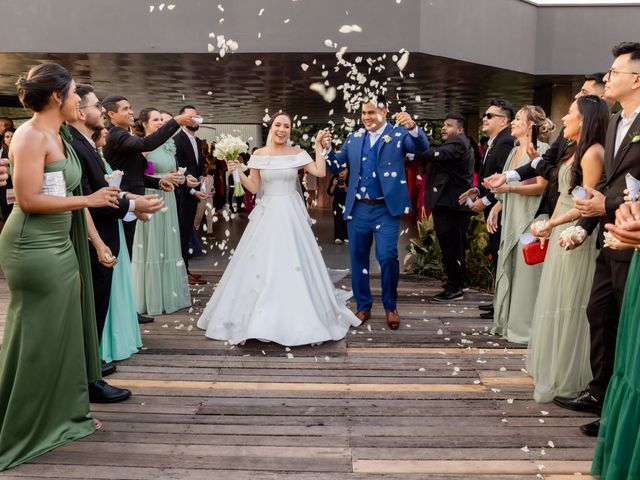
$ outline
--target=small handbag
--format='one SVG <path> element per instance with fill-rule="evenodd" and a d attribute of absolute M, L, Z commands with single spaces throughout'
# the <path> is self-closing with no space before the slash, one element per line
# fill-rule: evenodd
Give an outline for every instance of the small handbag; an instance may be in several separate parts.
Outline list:
<path fill-rule="evenodd" d="M 540 241 L 536 241 L 532 243 L 525 245 L 522 250 L 523 252 L 525 263 L 528 265 L 535 265 L 543 262 L 545 258 L 549 243 L 548 239 L 542 248 Z"/>

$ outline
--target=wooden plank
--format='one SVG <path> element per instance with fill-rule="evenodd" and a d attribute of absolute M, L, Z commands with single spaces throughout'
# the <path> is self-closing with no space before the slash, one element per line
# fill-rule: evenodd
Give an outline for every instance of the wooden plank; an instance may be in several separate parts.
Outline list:
<path fill-rule="evenodd" d="M 571 474 L 575 473 L 586 474 L 590 471 L 591 462 L 583 461 L 551 461 L 547 462 L 525 461 L 467 461 L 463 460 L 449 461 L 428 461 L 414 460 L 410 461 L 396 460 L 356 460 L 353 464 L 355 473 L 396 473 L 419 474 L 444 474 L 495 475 L 513 474 L 520 475 L 535 475 L 540 473 L 559 474 Z"/>
<path fill-rule="evenodd" d="M 357 392 L 483 392 L 487 389 L 481 385 L 431 384 L 361 384 L 333 383 L 321 384 L 299 383 L 223 382 L 190 381 L 168 380 L 164 381 L 115 379 L 109 383 L 122 388 L 164 388 L 187 389 L 223 390 L 280 391 L 312 391 Z"/>

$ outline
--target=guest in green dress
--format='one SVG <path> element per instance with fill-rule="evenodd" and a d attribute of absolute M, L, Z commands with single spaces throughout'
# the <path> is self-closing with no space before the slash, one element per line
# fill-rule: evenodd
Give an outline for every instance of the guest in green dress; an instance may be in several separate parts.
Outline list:
<path fill-rule="evenodd" d="M 527 265 L 524 260 L 520 236 L 529 232 L 540 203 L 540 196 L 548 183 L 542 176 L 533 181 L 513 182 L 494 189 L 499 200 L 492 209 L 487 220 L 487 227 L 490 232 L 495 232 L 502 225 L 501 241 L 498 258 L 494 299 L 494 320 L 492 332 L 512 342 L 526 344 L 529 340 L 533 313 L 543 264 Z M 531 141 L 532 126 L 537 126 L 541 136 L 545 138 L 556 128 L 539 106 L 526 105 L 519 110 L 511 124 L 511 134 L 517 138 L 517 144 L 511 152 L 505 164 L 505 170 L 512 170 L 527 164 L 531 161 L 526 151 Z M 539 142 L 536 149 L 541 156 L 549 149 L 549 144 Z"/>
<path fill-rule="evenodd" d="M 621 205 L 616 215 L 616 225 L 606 225 L 607 229 L 615 236 L 618 242 L 607 241 L 608 248 L 636 248 L 627 279 L 616 344 L 614 370 L 605 398 L 591 473 L 607 480 L 640 480 L 640 250 L 640 222 L 636 220 L 640 215 L 640 203 L 634 202 Z"/>
<path fill-rule="evenodd" d="M 557 168 L 557 177 L 559 196 L 552 218 L 539 227 L 535 225 L 531 232 L 549 242 L 535 307 L 527 363 L 527 368 L 534 381 L 534 399 L 539 402 L 549 402 L 555 397 L 572 397 L 584 389 L 592 377 L 589 358 L 590 348 L 590 336 L 586 313 L 595 267 L 596 250 L 595 246 L 596 236 L 592 234 L 580 249 L 566 251 L 559 245 L 560 235 L 565 229 L 575 226 L 580 215 L 572 200 L 572 192 L 576 186 L 595 187 L 602 175 L 604 167 L 604 144 L 609 112 L 606 102 L 598 97 L 589 95 L 578 99 L 571 106 L 568 114 L 563 117 L 564 137 L 576 143 L 575 152 L 564 157 Z M 582 237 L 587 232 L 573 233 Z M 556 181 L 553 175 L 550 181 Z"/>
<path fill-rule="evenodd" d="M 67 70 L 56 63 L 37 65 L 17 81 L 18 95 L 23 105 L 36 111 L 31 119 L 18 128 L 13 139 L 10 157 L 16 201 L 13 211 L 0 236 L 0 264 L 5 274 L 11 295 L 0 357 L 0 471 L 13 467 L 59 446 L 92 433 L 96 427 L 89 410 L 88 382 L 99 381 L 101 377 L 87 238 L 88 234 L 105 266 L 112 266 L 115 261 L 85 213 L 85 207 L 102 207 L 117 204 L 118 188 L 104 188 L 88 196 L 81 196 L 81 166 L 70 144 L 70 135 L 62 123 L 75 118 L 80 99 L 75 92 L 75 83 Z"/>
<path fill-rule="evenodd" d="M 138 221 L 134 241 L 132 265 L 138 312 L 153 315 L 171 313 L 191 305 L 191 300 L 185 263 L 182 258 L 175 192 L 160 191 L 165 207 L 146 222 Z M 157 149 L 147 154 L 147 159 L 152 163 L 155 175 L 164 176 L 176 171 L 175 145 L 172 139 Z M 147 135 L 153 133 L 164 123 L 158 110 L 151 108 L 145 108 L 138 115 Z"/>
<path fill-rule="evenodd" d="M 142 344 L 133 285 L 131 262 L 127 248 L 120 248 L 113 274 L 108 308 L 100 346 L 101 359 L 107 363 L 126 359 L 138 351 Z M 99 129 L 92 137 L 97 148 L 103 147 L 106 142 L 107 129 Z M 121 247 L 126 245 L 122 221 L 118 219 L 119 239 Z M 113 173 L 110 165 L 105 161 L 105 167 L 108 174 Z"/>

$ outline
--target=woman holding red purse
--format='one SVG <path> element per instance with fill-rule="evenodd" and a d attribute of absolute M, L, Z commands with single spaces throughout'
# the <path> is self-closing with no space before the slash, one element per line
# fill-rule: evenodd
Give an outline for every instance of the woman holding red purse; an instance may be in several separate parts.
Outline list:
<path fill-rule="evenodd" d="M 599 97 L 591 95 L 577 99 L 563 118 L 564 136 L 576 145 L 574 151 L 561 160 L 550 181 L 557 181 L 560 194 L 551 220 L 533 223 L 532 233 L 543 241 L 549 241 L 549 246 L 544 263 L 534 312 L 527 364 L 527 370 L 534 380 L 534 399 L 539 402 L 550 402 L 555 396 L 572 397 L 584 389 L 592 377 L 589 360 L 590 344 L 589 326 L 586 315 L 586 309 L 592 284 L 596 258 L 595 235 L 590 236 L 580 249 L 566 250 L 559 246 L 559 239 L 569 235 L 587 235 L 575 226 L 580 215 L 573 203 L 572 196 L 584 194 L 580 187 L 595 187 L 603 173 L 605 136 L 609 117 L 609 109 L 607 103 Z"/>
<path fill-rule="evenodd" d="M 493 190 L 500 201 L 493 206 L 487 220 L 487 228 L 491 234 L 497 230 L 500 223 L 502 229 L 496 276 L 495 292 L 493 301 L 494 309 L 494 321 L 492 332 L 512 342 L 526 344 L 529 340 L 533 313 L 543 264 L 528 265 L 523 257 L 520 236 L 528 232 L 536 216 L 541 196 L 548 182 L 540 176 L 533 179 L 520 182 L 511 182 Z M 526 151 L 538 133 L 545 138 L 555 129 L 555 125 L 547 118 L 543 109 L 537 106 L 525 105 L 517 113 L 515 118 L 511 123 L 511 133 L 518 139 L 505 164 L 505 170 L 515 169 L 532 161 Z M 547 143 L 537 142 L 537 150 L 541 155 L 550 147 Z M 531 245 L 540 250 L 539 244 Z"/>

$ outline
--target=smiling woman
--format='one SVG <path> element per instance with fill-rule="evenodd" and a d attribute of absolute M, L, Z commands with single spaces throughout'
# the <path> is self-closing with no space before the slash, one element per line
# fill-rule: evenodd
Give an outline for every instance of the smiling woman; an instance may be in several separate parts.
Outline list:
<path fill-rule="evenodd" d="M 35 111 L 33 118 L 18 128 L 12 141 L 11 159 L 17 202 L 0 236 L 0 265 L 5 274 L 11 295 L 0 359 L 0 470 L 13 467 L 56 447 L 93 433 L 95 427 L 89 409 L 88 382 L 101 380 L 101 376 L 84 208 L 110 206 L 116 201 L 118 190 L 106 187 L 88 196 L 81 196 L 81 166 L 70 144 L 70 133 L 61 125 L 66 121 L 75 120 L 79 101 L 74 82 L 68 71 L 57 64 L 44 64 L 33 68 L 17 81 L 19 97 L 24 106 Z M 101 258 L 109 253 L 95 231 L 91 235 Z M 45 271 L 56 275 L 42 275 Z"/>

